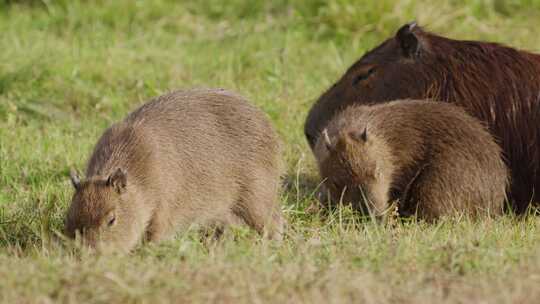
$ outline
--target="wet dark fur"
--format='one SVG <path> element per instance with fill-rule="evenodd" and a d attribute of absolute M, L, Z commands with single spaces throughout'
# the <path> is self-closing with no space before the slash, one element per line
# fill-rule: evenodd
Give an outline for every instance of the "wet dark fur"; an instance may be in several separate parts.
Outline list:
<path fill-rule="evenodd" d="M 433 220 L 442 216 L 460 214 L 473 217 L 500 214 L 503 209 L 508 178 L 507 168 L 502 160 L 500 147 L 496 144 L 486 128 L 476 119 L 467 114 L 460 108 L 450 104 L 411 100 L 403 100 L 371 106 L 350 106 L 329 122 L 326 134 L 319 137 L 314 150 L 325 186 L 329 191 L 333 202 L 351 203 L 359 210 L 367 212 L 368 208 L 363 203 L 363 195 L 372 204 L 370 210 L 380 216 L 393 201 L 397 201 L 399 213 L 403 215 L 418 214 L 421 219 Z"/>
<path fill-rule="evenodd" d="M 88 163 L 85 180 L 81 181 L 74 173 L 71 178 L 76 189 L 67 217 L 66 228 L 67 235 L 74 236 L 75 231 L 85 231 L 84 238 L 91 246 L 97 246 L 99 240 L 125 251 L 130 251 L 143 237 L 150 241 L 156 241 L 170 236 L 179 229 L 185 229 L 196 223 L 205 227 L 220 227 L 230 224 L 247 224 L 261 233 L 268 232 L 271 237 L 280 238 L 283 221 L 277 197 L 281 170 L 280 141 L 265 114 L 238 95 L 222 90 L 192 90 L 173 92 L 154 99 L 133 112 L 125 120 L 114 125 L 105 132 L 98 142 Z"/>
<path fill-rule="evenodd" d="M 427 32 L 416 26 L 405 25 L 392 37 L 365 55 L 348 69 L 338 82 L 322 95 L 309 112 L 305 125 L 305 134 L 312 148 L 320 133 L 334 114 L 352 104 L 371 104 L 406 98 L 440 100 L 457 104 L 465 108 L 468 113 L 486 123 L 497 141 L 503 149 L 505 159 L 511 171 L 512 181 L 510 196 L 518 213 L 524 212 L 531 201 L 540 203 L 540 56 L 493 43 L 453 40 Z"/>

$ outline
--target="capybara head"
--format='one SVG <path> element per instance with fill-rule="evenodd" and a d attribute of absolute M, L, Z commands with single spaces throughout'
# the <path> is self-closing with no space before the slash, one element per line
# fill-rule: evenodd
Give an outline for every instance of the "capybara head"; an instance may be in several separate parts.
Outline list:
<path fill-rule="evenodd" d="M 418 64 L 421 57 L 425 57 L 428 46 L 424 44 L 419 34 L 422 30 L 413 23 L 401 27 L 396 35 L 365 55 L 350 67 L 342 77 L 327 91 L 320 97 L 309 112 L 305 125 L 305 135 L 312 149 L 321 131 L 336 112 L 354 103 L 366 104 L 392 100 L 401 98 L 405 96 L 413 98 L 422 98 L 432 82 L 419 76 L 418 70 L 422 68 Z"/>
<path fill-rule="evenodd" d="M 368 135 L 367 127 L 362 130 L 349 129 L 341 129 L 335 134 L 328 135 L 328 131 L 324 129 L 314 148 L 319 166 L 320 174 L 324 181 L 324 185 L 329 192 L 333 203 L 349 203 L 366 214 L 370 212 L 379 213 L 387 206 L 376 203 L 382 200 L 386 204 L 386 190 L 380 187 L 386 185 L 388 176 L 385 172 L 388 165 L 384 145 L 373 136 Z"/>
<path fill-rule="evenodd" d="M 433 77 L 422 71 L 437 57 L 430 53 L 430 44 L 424 37 L 424 32 L 413 22 L 400 28 L 394 36 L 366 54 L 350 67 L 342 77 L 316 101 L 309 113 L 304 127 L 305 135 L 312 149 L 321 131 L 335 113 L 352 104 L 368 104 L 394 100 L 402 98 L 416 98 L 421 99 L 429 97 L 429 92 L 435 81 Z"/>
<path fill-rule="evenodd" d="M 73 169 L 70 175 L 75 191 L 66 219 L 65 232 L 68 237 L 73 238 L 79 235 L 82 242 L 86 247 L 103 251 L 127 251 L 136 240 L 131 236 L 136 234 L 130 233 L 134 228 L 133 211 L 133 202 L 136 198 L 134 192 L 128 190 L 127 174 L 123 169 L 119 168 L 106 178 L 90 179 L 82 182 L 77 174 Z"/>

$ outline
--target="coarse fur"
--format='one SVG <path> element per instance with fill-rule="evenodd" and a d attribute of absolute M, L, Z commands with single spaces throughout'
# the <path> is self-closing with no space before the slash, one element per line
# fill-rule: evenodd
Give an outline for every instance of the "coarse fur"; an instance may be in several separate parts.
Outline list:
<path fill-rule="evenodd" d="M 400 28 L 396 35 L 367 53 L 349 68 L 343 76 L 317 100 L 311 109 L 305 123 L 305 134 L 312 149 L 320 133 L 334 114 L 353 104 L 375 104 L 400 99 L 427 99 L 453 103 L 462 107 L 470 114 L 485 123 L 502 148 L 508 166 L 511 172 L 512 182 L 509 193 L 514 209 L 518 213 L 523 213 L 532 202 L 540 203 L 540 56 L 535 54 L 488 42 L 453 40 L 427 32 L 412 22 Z"/>
<path fill-rule="evenodd" d="M 502 159 L 500 147 L 495 143 L 485 126 L 460 108 L 450 104 L 416 100 L 401 100 L 372 106 L 353 105 L 336 115 L 330 122 L 317 141 L 314 150 L 325 186 L 331 195 L 332 202 L 352 203 L 360 211 L 381 215 L 389 207 L 391 202 L 397 201 L 399 213 L 403 215 L 417 214 L 421 218 L 432 221 L 440 217 L 460 214 L 473 217 L 500 214 L 503 209 L 508 181 L 508 171 Z"/>
<path fill-rule="evenodd" d="M 266 233 L 272 238 L 280 239 L 284 222 L 278 200 L 279 181 L 282 168 L 280 157 L 281 143 L 265 114 L 236 94 L 221 89 L 199 89 L 186 91 L 177 91 L 155 98 L 128 115 L 126 119 L 110 127 L 99 140 L 88 163 L 85 180 L 81 181 L 76 173 L 72 173 L 72 181 L 76 190 L 66 218 L 66 233 L 73 238 L 77 231 L 81 232 L 84 241 L 91 247 L 106 247 L 121 251 L 129 251 L 143 239 L 150 241 L 159 241 L 193 225 L 221 228 L 230 224 L 246 224 L 262 234 Z"/>

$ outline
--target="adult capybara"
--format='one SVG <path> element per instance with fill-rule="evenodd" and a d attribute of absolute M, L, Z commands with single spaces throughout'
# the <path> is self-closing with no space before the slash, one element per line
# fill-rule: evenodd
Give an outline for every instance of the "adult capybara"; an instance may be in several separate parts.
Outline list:
<path fill-rule="evenodd" d="M 350 67 L 342 77 L 318 99 L 310 111 L 305 124 L 305 134 L 312 149 L 320 133 L 333 115 L 350 104 L 374 104 L 404 98 L 438 100 L 453 103 L 465 108 L 468 113 L 486 123 L 491 133 L 502 147 L 505 159 L 510 169 L 512 182 L 509 194 L 514 203 L 515 211 L 522 213 L 531 201 L 540 203 L 540 56 L 493 43 L 453 40 L 427 32 L 413 23 L 401 27 L 396 35 L 366 54 Z"/>
<path fill-rule="evenodd" d="M 79 230 L 83 241 L 93 248 L 129 251 L 141 240 L 157 241 L 169 236 L 176 231 L 195 225 L 220 228 L 232 223 L 248 225 L 260 233 L 266 233 L 273 238 L 280 238 L 283 220 L 277 197 L 281 170 L 280 143 L 274 129 L 264 114 L 241 97 L 233 93 L 217 89 L 199 89 L 173 92 L 152 100 L 128 115 L 126 119 L 110 127 L 99 140 L 88 163 L 85 180 L 81 181 L 75 173 L 71 177 L 75 192 L 66 218 L 66 233 L 73 238 Z"/>
<path fill-rule="evenodd" d="M 507 168 L 501 157 L 501 149 L 495 142 L 485 126 L 462 109 L 450 104 L 416 100 L 400 100 L 371 106 L 353 105 L 338 114 L 330 121 L 315 145 L 314 150 L 325 186 L 331 195 L 331 202 L 351 203 L 362 212 L 372 211 L 376 215 L 381 215 L 395 200 L 398 205 L 398 212 L 404 215 L 417 214 L 422 219 L 433 220 L 446 215 L 462 214 L 473 217 L 500 214 L 504 206 L 508 176 Z M 371 204 L 371 209 L 364 203 L 364 199 Z"/>

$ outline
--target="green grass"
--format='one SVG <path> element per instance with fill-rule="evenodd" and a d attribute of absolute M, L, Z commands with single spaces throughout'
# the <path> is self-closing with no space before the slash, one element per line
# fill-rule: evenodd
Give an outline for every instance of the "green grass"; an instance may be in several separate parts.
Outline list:
<path fill-rule="evenodd" d="M 540 220 L 533 216 L 521 220 L 508 216 L 495 220 L 475 222 L 451 218 L 432 225 L 404 221 L 391 227 L 362 220 L 346 209 L 327 216 L 306 214 L 305 209 L 312 201 L 317 179 L 313 158 L 303 137 L 302 126 L 310 104 L 361 54 L 394 33 L 400 24 L 416 19 L 427 28 L 452 37 L 493 40 L 540 52 L 540 0 L 488 1 L 484 0 L 422 1 L 405 0 L 353 1 L 216 1 L 81 1 L 0 1 L 0 301 L 5 303 L 52 302 L 128 303 L 190 302 L 255 303 L 259 302 L 454 303 L 486 301 L 490 303 L 535 302 L 540 295 Z M 283 209 L 291 226 L 281 246 L 261 239 L 247 229 L 233 229 L 219 243 L 200 239 L 193 233 L 181 234 L 176 240 L 140 248 L 131 255 L 122 257 L 91 256 L 56 243 L 53 231 L 60 230 L 72 191 L 67 174 L 71 166 L 82 168 L 102 130 L 148 99 L 172 89 L 204 86 L 223 87 L 242 93 L 269 115 L 287 147 L 285 155 L 288 167 L 282 199 Z"/>

